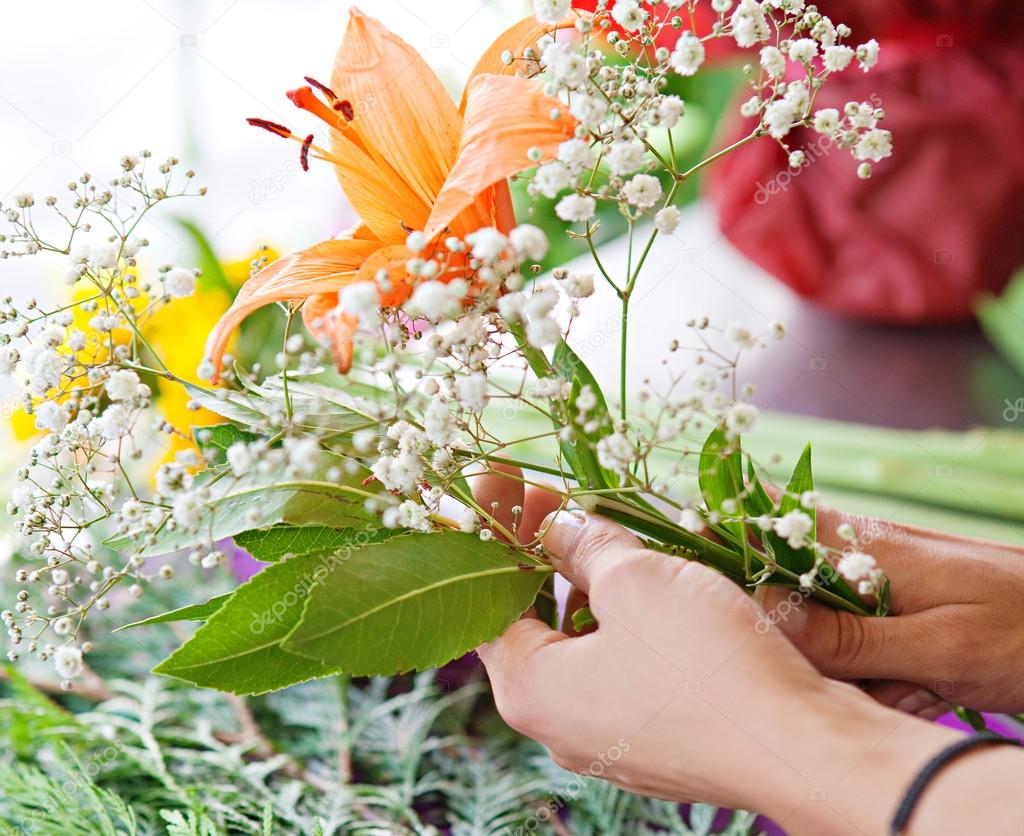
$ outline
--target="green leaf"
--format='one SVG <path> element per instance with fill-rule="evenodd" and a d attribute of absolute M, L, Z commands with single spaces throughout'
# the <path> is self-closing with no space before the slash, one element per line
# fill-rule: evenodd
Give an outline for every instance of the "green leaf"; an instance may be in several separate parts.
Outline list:
<path fill-rule="evenodd" d="M 189 640 L 155 668 L 154 672 L 184 680 L 201 687 L 207 687 L 242 695 L 263 693 L 336 672 L 338 667 L 285 651 L 282 642 L 300 621 L 304 602 L 315 587 L 330 574 L 345 556 L 328 553 L 306 555 L 272 564 L 240 586 Z"/>
<path fill-rule="evenodd" d="M 722 427 L 716 426 L 706 440 L 699 457 L 698 474 L 698 483 L 706 505 L 710 511 L 721 513 L 725 500 L 736 501 L 743 490 L 742 465 L 742 455 L 739 442 L 729 442 Z M 720 523 L 720 526 L 734 536 L 738 542 L 745 542 L 744 525 L 739 522 Z"/>
<path fill-rule="evenodd" d="M 266 424 L 268 415 L 273 413 L 272 405 L 264 399 L 258 399 L 246 393 L 225 389 L 210 390 L 183 380 L 182 384 L 192 400 L 204 408 L 218 415 L 246 426 L 260 426 Z"/>
<path fill-rule="evenodd" d="M 206 602 L 185 606 L 135 622 L 120 626 L 111 632 L 117 632 L 136 627 L 160 623 L 170 623 L 184 621 L 205 621 L 218 611 L 221 607 L 230 597 L 230 593 L 215 596 Z"/>
<path fill-rule="evenodd" d="M 482 542 L 476 535 L 451 532 L 404 535 L 355 551 L 349 559 L 338 564 L 309 597 L 301 621 L 284 642 L 284 649 L 312 657 L 356 676 L 390 674 L 441 665 L 496 637 L 532 603 L 547 574 L 543 567 L 496 540 Z"/>
<path fill-rule="evenodd" d="M 589 386 L 598 401 L 592 414 L 608 416 L 608 408 L 601 388 L 588 368 L 563 339 L 559 339 L 553 354 L 552 365 L 558 375 L 571 383 L 570 395 L 565 402 L 566 419 L 576 432 L 579 440 L 572 442 L 559 440 L 562 453 L 582 486 L 598 489 L 617 486 L 620 480 L 617 474 L 601 467 L 595 452 L 595 444 L 613 430 L 607 422 L 592 433 L 585 433 L 576 420 L 579 414 L 575 403 L 584 386 Z"/>
<path fill-rule="evenodd" d="M 346 546 L 360 546 L 385 540 L 401 532 L 395 529 L 349 528 L 338 529 L 321 526 L 297 526 L 279 525 L 268 529 L 247 531 L 235 535 L 234 540 L 236 544 L 247 551 L 256 559 L 265 562 L 275 562 L 286 557 L 333 551 Z"/>
<path fill-rule="evenodd" d="M 759 516 L 773 513 L 775 504 L 765 489 L 755 469 L 752 458 L 748 456 L 747 469 L 748 498 L 745 503 L 748 516 Z"/>
<path fill-rule="evenodd" d="M 585 606 L 579 608 L 573 612 L 571 617 L 573 628 L 578 634 L 588 627 L 597 626 L 597 621 L 589 607 Z"/>
<path fill-rule="evenodd" d="M 209 240 L 196 224 L 189 220 L 182 218 L 175 218 L 176 222 L 186 233 L 197 251 L 196 261 L 201 273 L 197 281 L 201 288 L 221 290 L 233 299 L 237 290 L 227 278 Z"/>
<path fill-rule="evenodd" d="M 141 551 L 144 556 L 157 555 L 214 542 L 246 532 L 282 524 L 293 526 L 317 525 L 340 529 L 380 529 L 379 516 L 367 511 L 364 502 L 371 494 L 370 489 L 361 487 L 361 474 L 345 475 L 340 483 L 314 479 L 291 479 L 285 473 L 251 475 L 239 479 L 227 478 L 209 486 L 212 495 L 197 532 L 168 526 L 157 533 L 154 542 Z M 128 534 L 105 542 L 111 549 L 125 551 L 133 549 L 136 544 Z"/>
<path fill-rule="evenodd" d="M 808 443 L 804 449 L 775 512 L 774 516 L 782 516 L 794 510 L 807 514 L 811 520 L 812 526 L 808 538 L 813 541 L 816 536 L 816 513 L 814 507 L 806 507 L 801 504 L 800 498 L 806 491 L 813 491 L 814 487 L 811 463 L 811 447 Z M 816 559 L 814 550 L 808 547 L 793 549 L 784 538 L 768 531 L 764 537 L 770 545 L 779 565 L 794 572 L 802 574 L 813 568 Z M 846 585 L 837 575 L 836 582 Z"/>
<path fill-rule="evenodd" d="M 238 442 L 250 442 L 256 440 L 258 436 L 243 430 L 231 422 L 208 426 L 197 426 L 192 428 L 193 435 L 206 463 L 210 466 L 218 466 L 226 463 L 226 451 L 234 444 Z"/>

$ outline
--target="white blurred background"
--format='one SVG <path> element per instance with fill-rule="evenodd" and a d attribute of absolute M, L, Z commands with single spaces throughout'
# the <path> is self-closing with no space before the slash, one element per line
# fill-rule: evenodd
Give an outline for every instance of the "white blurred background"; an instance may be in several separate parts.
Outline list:
<path fill-rule="evenodd" d="M 285 251 L 330 236 L 353 219 L 328 167 L 319 166 L 304 174 L 298 167 L 298 147 L 245 125 L 245 117 L 260 116 L 303 128 L 304 118 L 285 97 L 285 90 L 301 85 L 304 74 L 327 80 L 352 2 L 346 0 L 105 0 L 97 4 L 71 0 L 4 3 L 0 42 L 0 201 L 27 190 L 38 196 L 56 191 L 86 170 L 103 180 L 117 173 L 119 157 L 148 147 L 157 159 L 176 154 L 210 188 L 206 199 L 177 204 L 176 210 L 198 219 L 220 253 L 229 258 L 245 257 L 263 242 Z M 484 47 L 507 24 L 529 12 L 527 0 L 447 0 L 429 3 L 371 0 L 362 7 L 419 49 L 452 90 L 458 90 Z M 175 262 L 186 242 L 172 224 L 148 230 L 155 256 Z M 27 282 L 37 292 L 40 278 L 28 259 L 18 265 L 4 264 L 4 291 Z"/>

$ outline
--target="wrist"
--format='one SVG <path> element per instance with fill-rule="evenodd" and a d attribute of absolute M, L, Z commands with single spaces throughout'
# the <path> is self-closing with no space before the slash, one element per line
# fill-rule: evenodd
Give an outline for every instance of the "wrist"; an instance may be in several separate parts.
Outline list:
<path fill-rule="evenodd" d="M 858 690 L 846 684 L 824 680 L 820 692 L 801 700 L 806 707 L 796 729 L 789 735 L 784 757 L 804 780 L 794 782 L 779 793 L 780 787 L 759 806 L 788 832 L 798 836 L 805 834 L 841 834 L 886 833 L 893 814 L 915 775 L 939 751 L 962 737 L 961 733 L 879 705 Z"/>

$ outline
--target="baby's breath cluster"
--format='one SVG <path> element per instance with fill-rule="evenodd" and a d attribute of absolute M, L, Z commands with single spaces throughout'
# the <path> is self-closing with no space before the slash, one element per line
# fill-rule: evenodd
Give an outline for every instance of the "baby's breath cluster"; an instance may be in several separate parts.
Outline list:
<path fill-rule="evenodd" d="M 144 272 L 138 259 L 148 242 L 136 233 L 145 214 L 168 199 L 204 193 L 175 157 L 156 164 L 147 150 L 121 159 L 119 176 L 102 184 L 86 173 L 68 184 L 64 197 L 48 196 L 38 202 L 31 194 L 19 195 L 3 210 L 10 230 L 0 237 L 0 258 L 18 258 L 46 254 L 63 263 L 61 275 L 73 302 L 50 305 L 32 298 L 19 303 L 9 296 L 0 302 L 0 371 L 18 391 L 19 404 L 40 433 L 25 465 L 17 471 L 7 511 L 13 516 L 23 552 L 38 562 L 37 568 L 17 570 L 15 602 L 1 614 L 9 635 L 11 660 L 25 653 L 52 660 L 65 683 L 81 673 L 89 646 L 80 633 L 87 612 L 110 607 L 114 585 L 127 580 L 127 594 L 138 598 L 146 581 L 169 575 L 169 569 L 148 569 L 135 559 L 104 549 L 95 532 L 111 533 L 121 521 L 143 515 L 156 500 L 142 498 L 139 460 L 166 435 L 182 432 L 161 421 L 154 424 L 150 409 L 153 377 L 163 371 L 141 335 L 146 320 L 171 299 L 192 295 L 196 282 L 195 270 L 168 265 Z"/>

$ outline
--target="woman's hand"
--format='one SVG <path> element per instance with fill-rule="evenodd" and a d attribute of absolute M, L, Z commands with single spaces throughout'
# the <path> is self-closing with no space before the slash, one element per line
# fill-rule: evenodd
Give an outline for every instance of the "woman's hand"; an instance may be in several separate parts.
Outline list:
<path fill-rule="evenodd" d="M 839 611 L 777 588 L 770 589 L 763 600 L 766 614 L 825 675 L 846 679 L 888 680 L 868 687 L 879 699 L 911 713 L 938 714 L 951 702 L 980 710 L 1024 712 L 1024 549 L 819 509 L 818 538 L 827 545 L 841 549 L 845 545 L 834 532 L 841 523 L 850 524 L 891 580 L 891 614 L 883 618 L 861 617 Z"/>
<path fill-rule="evenodd" d="M 542 542 L 554 565 L 588 600 L 599 627 L 584 636 L 569 636 L 527 616 L 479 651 L 488 671 L 499 711 L 511 726 L 547 745 L 555 761 L 573 771 L 601 777 L 631 791 L 679 801 L 697 800 L 767 812 L 792 833 L 881 833 L 912 776 L 933 754 L 959 735 L 881 706 L 853 687 L 822 677 L 779 631 L 756 629 L 765 613 L 743 590 L 705 566 L 645 549 L 633 535 L 609 521 L 579 513 L 562 512 L 549 522 Z M 517 523 L 520 540 L 529 541 L 546 513 L 558 504 L 557 496 L 534 490 L 524 495 L 518 472 L 506 469 L 511 478 L 495 475 L 477 477 L 477 499 L 510 531 Z M 948 821 L 948 810 L 932 821 Z"/>

